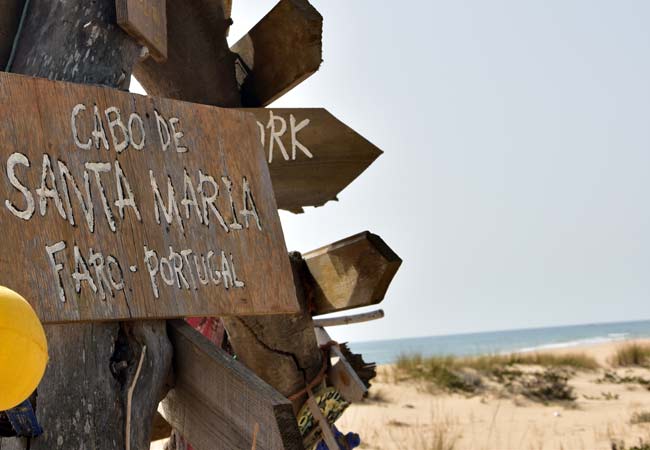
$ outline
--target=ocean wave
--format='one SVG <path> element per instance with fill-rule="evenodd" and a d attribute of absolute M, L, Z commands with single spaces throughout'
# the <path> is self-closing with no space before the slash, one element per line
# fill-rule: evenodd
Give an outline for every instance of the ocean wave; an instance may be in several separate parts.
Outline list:
<path fill-rule="evenodd" d="M 606 336 L 593 337 L 560 342 L 543 344 L 535 346 L 525 347 L 515 350 L 522 353 L 546 350 L 568 348 L 586 345 L 593 345 L 624 340 L 629 336 L 629 333 L 610 333 Z"/>

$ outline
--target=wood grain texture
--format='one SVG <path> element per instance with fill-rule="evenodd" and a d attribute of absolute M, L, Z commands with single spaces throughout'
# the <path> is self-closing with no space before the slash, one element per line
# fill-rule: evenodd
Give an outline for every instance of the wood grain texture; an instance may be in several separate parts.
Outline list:
<path fill-rule="evenodd" d="M 279 208 L 298 213 L 306 206 L 321 206 L 331 200 L 337 200 L 337 195 L 366 169 L 377 158 L 381 155 L 382 151 L 324 109 L 320 108 L 287 109 L 277 108 L 253 108 L 244 110 L 255 115 L 269 166 L 276 199 Z"/>
<path fill-rule="evenodd" d="M 149 58 L 135 66 L 134 74 L 149 95 L 159 96 L 192 102 L 225 107 L 234 107 L 240 105 L 239 93 L 236 82 L 234 69 L 235 55 L 230 52 L 226 39 L 226 32 L 228 25 L 221 1 L 207 0 L 167 0 L 166 4 L 168 27 L 168 53 L 166 62 L 159 63 Z"/>
<path fill-rule="evenodd" d="M 327 378 L 328 384 L 334 387 L 338 390 L 345 400 L 351 403 L 361 402 L 366 397 L 368 390 L 364 383 L 359 377 L 342 352 L 338 344 L 331 346 L 330 352 L 330 356 L 338 358 L 337 362 L 328 369 Z M 324 328 L 316 326 L 315 329 L 318 345 L 323 346 L 333 341 Z"/>
<path fill-rule="evenodd" d="M 176 384 L 162 403 L 162 414 L 192 445 L 195 450 L 266 449 L 302 449 L 302 439 L 289 401 L 225 352 L 217 348 L 184 321 L 169 321 L 169 333 L 175 352 L 174 365 Z M 253 439 L 257 444 L 253 448 Z"/>
<path fill-rule="evenodd" d="M 171 344 L 167 338 L 165 321 L 132 323 L 128 326 L 112 323 L 45 325 L 50 358 L 46 372 L 37 392 L 36 414 L 46 433 L 36 439 L 14 439 L 0 440 L 1 450 L 33 450 L 70 449 L 101 450 L 125 448 L 125 400 L 136 370 L 137 359 L 145 344 L 148 350 L 131 407 L 133 432 L 129 438 L 132 450 L 148 450 L 151 418 L 159 399 L 164 396 L 171 363 Z M 140 51 L 140 46 L 114 24 L 115 0 L 99 0 L 86 3 L 82 9 L 77 2 L 52 2 L 48 0 L 32 0 L 25 24 L 26 36 L 22 36 L 12 71 L 78 82 L 102 83 L 112 87 L 127 87 L 132 67 Z M 86 28 L 78 24 L 89 24 Z"/>
<path fill-rule="evenodd" d="M 292 252 L 290 256 L 295 282 L 296 293 L 301 307 L 301 312 L 293 315 L 251 316 L 224 318 L 231 344 L 240 361 L 283 395 L 289 397 L 302 390 L 309 383 L 316 378 L 323 365 L 322 354 L 317 344 L 312 319 L 307 306 L 307 293 L 309 288 L 304 285 L 304 281 L 309 274 L 300 253 Z M 303 395 L 293 399 L 294 411 L 298 412 L 308 397 Z"/>
<path fill-rule="evenodd" d="M 318 315 L 377 304 L 382 301 L 391 282 L 400 266 L 402 261 L 379 236 L 366 231 L 313 251 L 303 254 L 304 258 L 312 278 L 313 294 L 312 300 L 313 314 Z"/>
<path fill-rule="evenodd" d="M 17 185 L 5 169 L 0 176 L 0 218 L 6 239 L 5 250 L 0 257 L 0 282 L 24 295 L 32 303 L 43 322 L 158 318 L 209 315 L 291 313 L 298 309 L 287 255 L 266 164 L 261 152 L 254 121 L 241 112 L 129 94 L 114 90 L 1 74 L 0 79 L 0 157 L 6 169 L 10 154 L 23 153 L 30 162 L 14 166 Z M 130 113 L 139 113 L 147 137 L 142 150 L 133 148 L 140 132 L 134 132 L 133 144 L 119 153 L 115 150 L 107 119 L 103 118 L 110 148 L 81 150 L 75 143 L 71 123 L 71 113 L 77 104 L 88 105 L 77 116 L 78 141 L 92 144 L 93 104 L 103 113 L 106 108 L 118 107 L 126 124 Z M 188 149 L 184 153 L 173 143 L 163 152 L 155 118 L 158 114 L 175 123 L 175 131 L 185 133 L 179 142 Z M 94 228 L 92 232 L 75 191 L 56 161 L 64 162 L 84 196 L 89 188 L 92 201 L 86 209 L 94 211 Z M 118 163 L 132 190 L 140 217 L 133 207 L 124 208 L 123 219 L 115 202 L 121 198 L 118 189 L 129 190 L 116 181 Z M 17 217 L 9 208 L 29 212 L 25 195 L 17 187 L 25 185 L 35 203 L 29 220 Z M 175 189 L 178 212 L 165 219 L 170 181 Z M 202 176 L 212 176 L 220 192 L 212 206 L 199 199 L 213 196 L 216 187 L 208 182 L 198 183 Z M 182 200 L 194 188 L 200 207 L 183 208 Z M 86 163 L 105 162 L 107 172 L 99 174 L 99 183 Z M 42 168 L 47 154 L 52 168 L 42 186 Z M 91 249 L 107 262 L 103 270 L 92 262 Z M 156 203 L 151 178 L 156 180 L 163 205 Z M 73 279 L 74 273 L 88 272 L 95 281 Z M 254 202 L 259 218 L 242 215 Z M 43 198 L 37 191 L 45 186 L 54 198 Z M 232 183 L 232 206 L 224 179 Z M 63 241 L 66 249 L 45 251 Z M 195 252 L 187 258 L 179 255 L 184 248 Z M 246 200 L 245 178 L 253 197 Z M 145 247 L 158 255 L 147 259 Z M 78 246 L 82 261 L 76 257 L 73 247 Z M 123 289 L 119 290 L 113 280 L 122 280 Z M 184 174 L 188 174 L 190 189 L 185 185 Z M 232 286 L 237 278 L 246 285 Z M 233 229 L 236 215 L 240 229 Z M 89 187 L 83 188 L 86 173 Z M 64 292 L 65 302 L 61 301 L 60 288 Z M 100 298 L 102 284 L 106 299 Z M 118 261 L 110 265 L 111 255 Z M 217 212 L 224 218 L 220 225 Z M 76 225 L 69 224 L 72 215 Z"/>
<path fill-rule="evenodd" d="M 25 0 L 0 0 L 0 70 L 4 70 L 8 61 L 16 32 L 18 27 Z"/>
<path fill-rule="evenodd" d="M 148 48 L 151 55 L 156 61 L 163 62 L 167 59 L 167 21 L 165 0 L 116 0 L 117 23 L 136 40 Z"/>
<path fill-rule="evenodd" d="M 125 32 L 116 24 L 115 0 L 97 0 L 83 8 L 75 1 L 31 0 L 28 13 L 17 48 L 16 57 L 10 71 L 50 79 L 72 81 L 80 83 L 109 86 L 128 90 L 132 67 L 142 48 Z"/>
<path fill-rule="evenodd" d="M 237 77 L 241 92 L 242 105 L 249 107 L 266 106 L 303 81 L 318 70 L 322 61 L 322 17 L 314 7 L 306 0 L 282 0 L 239 41 L 230 49 L 238 55 Z"/>

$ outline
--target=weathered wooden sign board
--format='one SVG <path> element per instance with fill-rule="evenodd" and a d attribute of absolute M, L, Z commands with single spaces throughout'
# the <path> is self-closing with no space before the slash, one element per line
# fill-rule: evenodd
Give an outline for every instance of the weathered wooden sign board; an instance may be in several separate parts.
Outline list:
<path fill-rule="evenodd" d="M 165 61 L 167 57 L 167 31 L 166 0 L 116 0 L 116 5 L 117 21 L 120 26 L 137 40 L 148 47 L 150 53 L 155 60 L 160 61 Z"/>
<path fill-rule="evenodd" d="M 298 310 L 291 270 L 255 121 L 243 112 L 129 94 L 115 90 L 50 81 L 2 73 L 0 77 L 0 218 L 5 242 L 0 257 L 0 283 L 18 291 L 30 301 L 44 323 L 74 321 L 290 313 Z"/>
<path fill-rule="evenodd" d="M 257 120 L 260 137 L 264 147 L 278 207 L 293 212 L 301 212 L 304 206 L 321 206 L 331 200 L 336 200 L 338 194 L 367 168 L 375 159 L 381 155 L 382 151 L 324 109 L 320 108 L 286 109 L 273 109 L 257 108 L 243 110 L 254 114 Z"/>

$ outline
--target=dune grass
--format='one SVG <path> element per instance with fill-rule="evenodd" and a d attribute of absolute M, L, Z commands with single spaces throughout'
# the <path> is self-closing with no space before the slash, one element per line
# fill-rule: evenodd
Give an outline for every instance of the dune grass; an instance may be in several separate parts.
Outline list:
<path fill-rule="evenodd" d="M 429 382 L 440 388 L 455 391 L 475 392 L 481 383 L 480 375 L 503 378 L 504 373 L 515 372 L 513 366 L 522 365 L 539 366 L 545 369 L 555 369 L 594 370 L 600 366 L 595 359 L 583 353 L 569 353 L 557 355 L 546 353 L 516 353 L 505 355 L 488 355 L 473 357 L 436 356 L 428 357 L 417 354 L 399 356 L 395 364 L 396 375 L 403 379 L 410 379 Z"/>
<path fill-rule="evenodd" d="M 631 367 L 635 366 L 640 367 L 650 367 L 650 344 L 643 344 L 632 342 L 623 345 L 618 348 L 610 361 L 613 366 L 622 367 Z"/>
<path fill-rule="evenodd" d="M 641 412 L 636 412 L 632 414 L 630 421 L 631 424 L 646 424 L 650 423 L 650 411 L 639 411 Z"/>

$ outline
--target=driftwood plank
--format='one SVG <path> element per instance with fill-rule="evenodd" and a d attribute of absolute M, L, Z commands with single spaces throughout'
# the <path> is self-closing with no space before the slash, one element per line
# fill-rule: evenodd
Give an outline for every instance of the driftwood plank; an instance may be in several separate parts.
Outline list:
<path fill-rule="evenodd" d="M 314 7 L 306 0 L 282 0 L 241 39 L 230 50 L 238 54 L 237 77 L 240 86 L 242 105 L 249 107 L 266 106 L 300 83 L 318 70 L 322 61 L 322 17 Z"/>
<path fill-rule="evenodd" d="M 361 402 L 367 394 L 368 390 L 364 383 L 347 360 L 345 356 L 339 347 L 339 343 L 331 347 L 331 356 L 337 357 L 338 361 L 328 370 L 328 382 L 336 388 L 341 394 L 345 400 L 352 403 L 357 402 Z M 333 341 L 324 328 L 316 326 L 315 331 L 319 346 L 323 346 Z"/>
<path fill-rule="evenodd" d="M 382 301 L 390 284 L 402 261 L 379 236 L 366 231 L 303 255 L 312 278 L 314 315 L 323 314 L 376 304 Z"/>
<path fill-rule="evenodd" d="M 168 422 L 184 436 L 196 450 L 266 449 L 302 449 L 302 441 L 290 402 L 225 352 L 217 348 L 184 321 L 169 321 L 169 335 L 174 348 L 174 365 L 176 384 L 161 405 L 162 414 Z"/>
<path fill-rule="evenodd" d="M 234 68 L 235 55 L 230 52 L 226 39 L 226 33 L 229 23 L 224 13 L 224 8 L 229 8 L 229 2 L 209 0 L 166 0 L 168 42 L 167 59 L 164 63 L 159 63 L 150 58 L 140 62 L 135 68 L 134 75 L 149 95 L 159 96 L 191 102 L 227 107 L 239 106 L 240 102 Z"/>
<path fill-rule="evenodd" d="M 279 208 L 294 212 L 301 212 L 304 206 L 320 206 L 331 200 L 337 200 L 337 195 L 366 169 L 375 159 L 381 155 L 382 151 L 324 109 L 317 108 L 291 109 L 276 109 L 255 108 L 242 110 L 252 113 L 256 117 L 261 140 L 265 150 L 277 203 Z"/>
<path fill-rule="evenodd" d="M 211 315 L 290 313 L 298 310 L 295 290 L 266 162 L 263 158 L 254 121 L 242 112 L 130 94 L 111 89 L 58 82 L 0 73 L 0 159 L 6 169 L 0 173 L 0 220 L 5 238 L 5 250 L 0 256 L 0 282 L 25 296 L 32 303 L 43 322 L 160 318 Z"/>
<path fill-rule="evenodd" d="M 126 31 L 139 42 L 147 47 L 152 57 L 158 61 L 163 62 L 167 57 L 167 21 L 165 0 L 116 0 L 117 23 Z"/>

